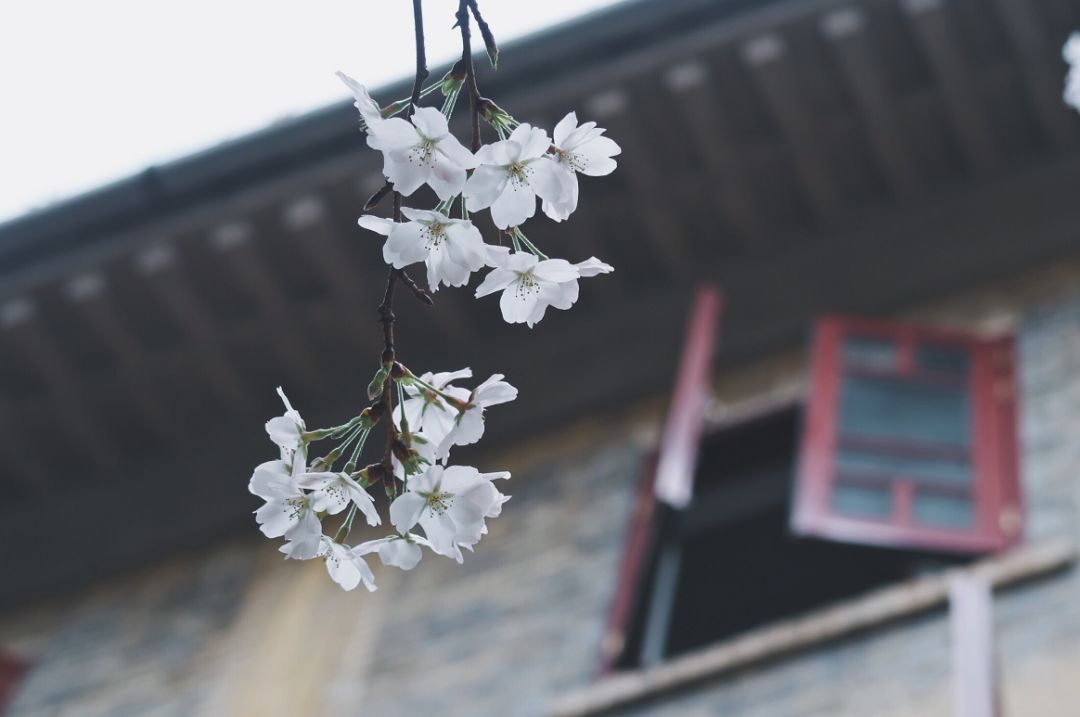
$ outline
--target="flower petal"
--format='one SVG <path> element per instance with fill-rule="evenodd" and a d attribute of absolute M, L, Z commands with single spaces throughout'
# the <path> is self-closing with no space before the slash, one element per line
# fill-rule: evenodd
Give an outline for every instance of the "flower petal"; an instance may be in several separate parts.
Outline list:
<path fill-rule="evenodd" d="M 495 225 L 501 229 L 520 225 L 535 214 L 536 206 L 536 196 L 531 186 L 523 182 L 507 182 L 499 196 L 491 203 L 491 216 Z"/>
<path fill-rule="evenodd" d="M 500 167 L 492 166 L 479 166 L 465 184 L 463 191 L 469 211 L 478 211 L 489 207 L 503 192 L 509 178 L 507 172 Z"/>
<path fill-rule="evenodd" d="M 369 215 L 364 215 L 358 218 L 358 223 L 361 227 L 388 237 L 396 223 L 390 219 Z"/>
<path fill-rule="evenodd" d="M 576 112 L 572 111 L 556 124 L 553 131 L 553 144 L 560 149 L 566 149 L 565 140 L 577 126 L 577 121 Z"/>
<path fill-rule="evenodd" d="M 400 533 L 406 533 L 419 521 L 427 502 L 423 497 L 412 491 L 408 491 L 399 496 L 390 505 L 390 516 L 391 522 Z"/>
<path fill-rule="evenodd" d="M 475 297 L 480 298 L 495 292 L 506 289 L 509 285 L 517 279 L 517 273 L 509 269 L 499 268 L 495 268 L 487 274 L 475 291 Z"/>
<path fill-rule="evenodd" d="M 504 320 L 509 323 L 525 323 L 533 311 L 539 297 L 539 289 L 527 287 L 519 280 L 512 283 L 504 289 L 500 299 L 500 307 Z"/>
<path fill-rule="evenodd" d="M 443 114 L 433 107 L 416 107 L 411 119 L 417 130 L 427 138 L 438 141 L 449 134 L 448 124 Z"/>
<path fill-rule="evenodd" d="M 515 142 L 521 146 L 519 160 L 525 160 L 543 156 L 551 146 L 551 139 L 543 129 L 524 123 L 515 128 L 511 134 L 508 141 Z"/>
<path fill-rule="evenodd" d="M 386 262 L 399 269 L 417 262 L 424 261 L 428 254 L 428 247 L 423 225 L 418 222 L 412 221 L 403 224 L 397 223 L 384 244 L 383 249 L 383 257 Z"/>

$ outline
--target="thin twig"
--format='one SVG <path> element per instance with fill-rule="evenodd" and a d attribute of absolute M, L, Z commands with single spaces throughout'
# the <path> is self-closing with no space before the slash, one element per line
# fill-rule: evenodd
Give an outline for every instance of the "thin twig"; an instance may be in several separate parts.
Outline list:
<path fill-rule="evenodd" d="M 493 67 L 497 65 L 498 49 L 494 36 L 489 26 L 480 13 L 477 0 L 467 0 L 469 6 L 478 28 L 480 32 Z"/>
<path fill-rule="evenodd" d="M 479 150 L 481 145 L 480 126 L 480 95 L 476 79 L 471 47 L 471 34 L 469 8 L 470 4 L 469 0 L 459 0 L 459 6 L 456 15 L 457 24 L 460 29 L 462 41 L 462 60 L 466 74 L 466 81 L 469 89 L 472 133 L 471 149 L 474 153 Z"/>
<path fill-rule="evenodd" d="M 378 308 L 384 344 L 381 360 L 382 366 L 388 369 L 396 361 L 394 332 L 395 316 L 393 310 L 393 300 L 395 285 L 400 278 L 418 298 L 427 297 L 425 303 L 431 303 L 430 299 L 418 286 L 400 270 L 391 268 L 388 273 L 383 299 Z M 414 31 L 416 50 L 416 68 L 410 105 L 405 112 L 406 120 L 411 117 L 419 100 L 424 80 L 428 77 L 422 9 L 422 0 L 413 0 Z M 382 463 L 385 486 L 393 486 L 393 447 L 400 439 L 392 418 L 395 379 L 387 376 L 383 388 L 382 401 L 386 410 L 387 439 Z M 393 191 L 393 221 L 399 223 L 402 219 L 402 197 L 399 192 Z"/>

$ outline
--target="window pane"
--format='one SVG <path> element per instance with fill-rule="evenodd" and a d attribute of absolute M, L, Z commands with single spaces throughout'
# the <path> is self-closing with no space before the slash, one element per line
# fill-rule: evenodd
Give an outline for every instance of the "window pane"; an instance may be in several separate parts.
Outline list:
<path fill-rule="evenodd" d="M 913 505 L 913 518 L 914 522 L 925 525 L 962 529 L 971 527 L 973 520 L 973 507 L 970 499 L 951 496 L 940 495 L 923 491 L 915 494 Z"/>
<path fill-rule="evenodd" d="M 965 385 L 945 384 L 901 377 L 879 377 L 848 374 L 843 379 L 840 398 L 840 435 L 861 436 L 898 441 L 966 446 L 970 440 L 970 423 L 968 393 Z"/>
<path fill-rule="evenodd" d="M 859 336 L 850 336 L 843 341 L 843 356 L 845 364 L 880 369 L 894 369 L 896 365 L 896 346 L 894 340 L 871 337 Z"/>
<path fill-rule="evenodd" d="M 915 479 L 920 482 L 949 485 L 965 485 L 970 482 L 971 470 L 968 461 L 945 458 L 929 458 L 907 455 L 891 455 L 846 449 L 840 449 L 836 455 L 837 472 L 842 475 L 847 474 L 879 476 L 890 478 L 899 477 Z"/>
<path fill-rule="evenodd" d="M 892 511 L 892 501 L 891 492 L 886 488 L 880 487 L 837 483 L 834 488 L 832 498 L 833 508 L 839 513 L 847 515 L 862 517 L 889 518 Z"/>
<path fill-rule="evenodd" d="M 946 344 L 924 344 L 916 347 L 916 365 L 920 370 L 941 373 L 963 375 L 967 373 L 969 364 L 969 352 L 966 347 Z"/>

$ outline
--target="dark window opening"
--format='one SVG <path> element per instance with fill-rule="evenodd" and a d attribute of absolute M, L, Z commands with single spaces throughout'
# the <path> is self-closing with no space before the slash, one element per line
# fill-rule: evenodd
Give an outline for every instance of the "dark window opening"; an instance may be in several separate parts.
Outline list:
<path fill-rule="evenodd" d="M 801 412 L 793 406 L 734 427 L 707 434 L 702 441 L 692 506 L 682 512 L 660 507 L 653 546 L 619 666 L 625 668 L 653 664 L 783 618 L 789 618 L 962 559 L 903 550 L 892 550 L 796 537 L 788 529 Z M 852 493 L 842 499 L 861 510 L 884 510 L 878 496 Z M 951 509 L 938 507 L 945 514 Z"/>

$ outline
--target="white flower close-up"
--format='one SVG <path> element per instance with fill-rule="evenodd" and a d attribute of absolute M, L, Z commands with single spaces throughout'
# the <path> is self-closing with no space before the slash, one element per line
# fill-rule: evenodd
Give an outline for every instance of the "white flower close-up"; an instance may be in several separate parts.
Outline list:
<path fill-rule="evenodd" d="M 406 400 L 404 402 L 404 413 L 411 430 L 421 432 L 438 446 L 454 426 L 458 412 L 434 391 L 415 383 L 405 385 Z M 472 377 L 472 369 L 466 368 L 455 372 L 426 373 L 419 377 L 422 382 L 442 393 L 464 402 L 468 400 L 470 393 L 468 389 L 451 385 L 452 381 Z"/>
<path fill-rule="evenodd" d="M 324 536 L 321 541 L 320 548 L 318 554 L 324 561 L 331 579 L 347 591 L 353 590 L 362 582 L 365 588 L 370 592 L 376 591 L 375 576 L 363 557 L 364 553 L 360 551 L 358 547 L 350 549 L 344 545 Z"/>
<path fill-rule="evenodd" d="M 404 196 L 409 196 L 426 183 L 432 188 L 441 200 L 447 200 L 461 193 L 466 181 L 466 170 L 477 167 L 477 158 L 450 133 L 446 119 L 438 110 L 430 107 L 418 107 L 410 120 L 393 117 L 386 119 L 369 128 L 367 143 L 371 147 L 382 152 L 384 156 L 383 173 L 394 186 L 394 190 Z"/>
<path fill-rule="evenodd" d="M 572 189 L 573 173 L 547 155 L 552 141 L 545 131 L 527 124 L 522 124 L 515 128 L 507 139 L 481 147 L 475 155 L 479 165 L 465 185 L 464 194 L 468 211 L 478 211 L 489 207 L 494 224 L 501 229 L 520 225 L 535 214 L 537 196 L 546 202 L 565 202 Z"/>
<path fill-rule="evenodd" d="M 406 534 L 418 523 L 435 552 L 462 562 L 461 547 L 471 549 L 487 531 L 485 519 L 499 516 L 503 503 L 509 498 L 498 491 L 492 481 L 511 477 L 507 472 L 483 474 L 473 467 L 433 465 L 423 473 L 410 479 L 406 491 L 396 498 L 390 507 L 391 521 L 400 534 Z"/>
<path fill-rule="evenodd" d="M 482 437 L 485 426 L 484 421 L 485 409 L 491 406 L 509 402 L 517 398 L 518 390 L 503 379 L 503 374 L 494 374 L 470 392 L 463 409 L 459 409 L 454 419 L 454 424 L 440 444 L 435 456 L 440 460 L 445 460 L 452 446 L 470 445 L 477 442 Z"/>
<path fill-rule="evenodd" d="M 412 533 L 408 533 L 404 535 L 393 535 L 362 543 L 354 548 L 359 554 L 364 555 L 371 553 L 377 553 L 383 565 L 398 568 L 404 570 L 411 570 L 418 564 L 422 556 L 421 546 L 432 548 L 431 543 L 422 536 Z"/>
<path fill-rule="evenodd" d="M 369 131 L 373 127 L 383 121 L 380 107 L 371 97 L 365 86 L 343 72 L 337 70 L 336 75 L 348 87 L 354 98 L 354 105 L 360 114 L 365 131 Z"/>
<path fill-rule="evenodd" d="M 429 288 L 436 292 L 440 284 L 451 286 L 461 286 L 467 283 L 472 273 L 486 265 L 488 260 L 486 249 L 480 232 L 470 221 L 450 218 L 438 211 L 403 208 L 401 213 L 411 221 L 401 223 L 369 215 L 361 216 L 358 221 L 360 226 L 387 237 L 383 250 L 384 261 L 399 269 L 415 263 L 425 262 Z"/>
<path fill-rule="evenodd" d="M 587 122 L 579 126 L 575 112 L 569 112 L 554 128 L 552 146 L 554 160 L 569 172 L 571 182 L 569 192 L 554 200 L 544 199 L 543 208 L 546 215 L 557 221 L 565 220 L 577 207 L 579 191 L 577 173 L 589 176 L 604 176 L 614 171 L 618 164 L 611 158 L 621 153 L 621 149 L 612 139 L 602 136 L 606 130 L 597 127 L 595 122 Z"/>
<path fill-rule="evenodd" d="M 306 429 L 305 424 L 298 411 L 294 409 L 280 386 L 276 390 L 286 408 L 285 414 L 273 418 L 266 422 L 265 429 L 271 440 L 280 448 L 282 460 L 291 462 L 293 454 L 299 450 L 303 459 L 304 453 L 304 447 L 303 434 Z"/>
<path fill-rule="evenodd" d="M 311 506 L 315 511 L 335 515 L 346 509 L 353 502 L 364 516 L 369 526 L 377 526 L 382 522 L 372 498 L 360 484 L 345 472 L 309 472 L 299 476 L 297 482 L 299 487 L 313 491 L 309 496 Z"/>
<path fill-rule="evenodd" d="M 291 548 L 299 553 L 293 557 L 314 557 L 312 542 L 322 535 L 321 524 L 308 496 L 300 487 L 297 478 L 283 460 L 272 460 L 259 465 L 255 470 L 249 482 L 249 491 L 267 502 L 254 512 L 261 531 L 268 538 L 285 537 L 296 544 Z"/>
<path fill-rule="evenodd" d="M 530 252 L 510 252 L 504 247 L 489 247 L 489 260 L 495 266 L 476 289 L 475 295 L 478 299 L 501 290 L 500 307 L 504 320 L 509 323 L 525 323 L 531 328 L 542 319 L 548 305 L 562 309 L 569 308 L 577 298 L 577 280 L 580 276 L 579 269 L 563 259 L 541 259 Z"/>

